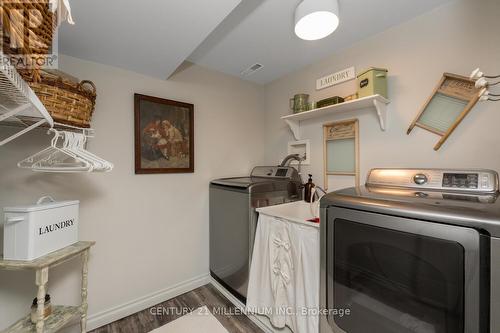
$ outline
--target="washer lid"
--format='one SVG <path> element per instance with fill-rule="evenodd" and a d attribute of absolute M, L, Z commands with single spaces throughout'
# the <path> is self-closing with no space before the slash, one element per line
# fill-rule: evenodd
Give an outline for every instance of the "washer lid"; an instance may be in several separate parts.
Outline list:
<path fill-rule="evenodd" d="M 243 188 L 247 188 L 251 185 L 253 184 L 252 178 L 250 177 L 236 177 L 232 178 L 226 178 L 218 179 L 211 181 L 211 184 L 233 187 Z"/>
<path fill-rule="evenodd" d="M 235 177 L 233 178 L 226 178 L 218 179 L 211 181 L 211 184 L 233 187 L 242 188 L 247 188 L 253 185 L 269 183 L 275 183 L 282 182 L 288 180 L 271 178 L 257 177 Z"/>

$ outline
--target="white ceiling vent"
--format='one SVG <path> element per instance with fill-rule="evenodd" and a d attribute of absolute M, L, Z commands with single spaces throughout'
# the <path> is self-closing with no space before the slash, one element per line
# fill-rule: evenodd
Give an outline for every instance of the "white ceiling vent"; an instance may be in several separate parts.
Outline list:
<path fill-rule="evenodd" d="M 263 65 L 258 63 L 256 63 L 240 73 L 242 77 L 243 76 L 249 76 L 256 72 L 257 71 L 263 68 Z"/>

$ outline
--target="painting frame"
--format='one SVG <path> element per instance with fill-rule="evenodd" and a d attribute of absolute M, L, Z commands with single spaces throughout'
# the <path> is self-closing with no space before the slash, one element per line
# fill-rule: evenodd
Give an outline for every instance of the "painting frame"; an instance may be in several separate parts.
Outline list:
<path fill-rule="evenodd" d="M 182 173 L 194 173 L 194 106 L 193 104 L 156 97 L 135 93 L 134 96 L 134 133 L 135 155 L 135 174 L 159 174 Z M 186 109 L 188 119 L 187 123 L 188 129 L 188 133 L 186 138 L 188 142 L 187 146 L 188 154 L 187 158 L 189 162 L 187 167 L 143 167 L 144 146 L 143 137 L 144 125 L 141 125 L 141 120 L 145 120 L 143 114 L 149 111 L 142 109 L 143 102 L 155 104 L 165 107 L 179 108 Z M 156 111 L 157 115 L 160 111 Z M 167 109 L 165 112 L 169 112 Z"/>

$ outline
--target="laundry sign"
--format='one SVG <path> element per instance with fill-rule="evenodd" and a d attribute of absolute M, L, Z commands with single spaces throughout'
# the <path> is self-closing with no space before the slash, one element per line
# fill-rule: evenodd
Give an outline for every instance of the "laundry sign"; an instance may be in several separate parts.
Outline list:
<path fill-rule="evenodd" d="M 316 85 L 316 89 L 319 90 L 332 86 L 348 81 L 355 79 L 356 77 L 355 67 L 351 67 L 327 76 L 318 79 Z"/>

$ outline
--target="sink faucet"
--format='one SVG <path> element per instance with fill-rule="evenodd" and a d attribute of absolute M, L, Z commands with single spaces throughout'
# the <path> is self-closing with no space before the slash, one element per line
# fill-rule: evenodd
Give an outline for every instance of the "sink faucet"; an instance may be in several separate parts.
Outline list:
<path fill-rule="evenodd" d="M 318 186 L 313 186 L 312 189 L 310 205 L 310 209 L 311 215 L 315 218 L 319 216 L 319 201 L 323 196 L 327 194 L 327 192 L 322 188 Z M 314 203 L 314 196 L 318 196 L 318 201 Z M 318 192 L 319 191 L 323 192 L 323 195 L 319 196 Z"/>
<path fill-rule="evenodd" d="M 302 156 L 301 158 L 299 154 L 290 154 L 284 158 L 280 165 L 280 167 L 284 167 L 289 165 L 292 160 L 297 160 L 295 161 L 301 162 L 305 160 L 306 159 L 306 155 L 304 154 L 303 158 Z"/>
<path fill-rule="evenodd" d="M 299 176 L 301 184 L 305 183 L 304 182 L 302 178 L 301 169 L 301 163 L 306 160 L 306 154 L 304 153 L 303 157 L 299 157 L 301 156 L 298 154 L 291 154 L 285 157 L 279 166 L 282 167 L 289 166 L 290 162 L 293 160 L 299 161 L 298 162 L 298 167 L 297 169 Z"/>
<path fill-rule="evenodd" d="M 316 186 L 313 187 L 314 192 L 313 193 L 312 198 L 315 194 L 318 198 L 319 201 L 323 196 L 327 194 L 327 192 L 321 187 L 316 185 Z M 324 194 L 320 196 L 318 193 L 318 191 L 322 192 Z"/>

